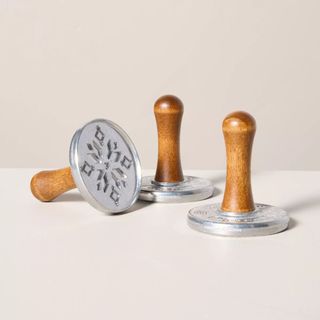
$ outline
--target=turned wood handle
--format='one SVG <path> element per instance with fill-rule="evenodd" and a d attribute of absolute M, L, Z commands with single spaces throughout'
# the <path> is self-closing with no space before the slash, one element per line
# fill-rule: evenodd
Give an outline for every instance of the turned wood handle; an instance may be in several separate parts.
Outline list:
<path fill-rule="evenodd" d="M 182 101 L 176 97 L 171 95 L 161 96 L 155 103 L 154 110 L 158 132 L 158 157 L 157 168 L 155 177 L 155 181 L 160 182 L 174 183 L 183 181 L 184 179 L 181 165 L 180 154 L 180 130 L 184 107 Z"/>
<path fill-rule="evenodd" d="M 224 197 L 221 207 L 222 211 L 241 213 L 246 213 L 255 210 L 251 187 L 251 158 L 252 146 L 256 129 L 256 123 L 254 118 L 248 113 L 239 111 L 230 114 L 223 120 L 223 132 L 225 141 L 227 158 L 227 173 Z"/>
<path fill-rule="evenodd" d="M 71 172 L 71 168 L 65 168 L 57 170 L 49 171 L 43 171 L 38 173 L 34 175 L 30 183 L 31 190 L 34 196 L 41 201 L 45 201 L 46 202 L 51 201 L 57 197 L 65 192 L 70 190 L 76 187 Z"/>

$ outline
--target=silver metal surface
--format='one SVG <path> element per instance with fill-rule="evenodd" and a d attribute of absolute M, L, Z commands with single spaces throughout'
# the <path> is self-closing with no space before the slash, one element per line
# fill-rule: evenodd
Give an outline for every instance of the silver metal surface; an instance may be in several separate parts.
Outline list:
<path fill-rule="evenodd" d="M 240 214 L 229 212 L 224 212 L 220 209 L 221 205 L 219 204 L 214 204 L 212 205 L 206 205 L 194 208 L 189 211 L 188 218 L 188 223 L 190 227 L 198 231 L 223 236 L 243 237 L 256 236 L 262 236 L 277 233 L 287 229 L 289 221 L 289 217 L 285 211 L 276 207 L 263 204 L 256 204 L 256 210 L 247 214 Z"/>
<path fill-rule="evenodd" d="M 134 145 L 126 133 L 117 125 L 110 121 L 102 119 L 98 119 L 90 122 L 76 132 L 73 137 L 70 148 L 70 163 L 74 180 L 83 197 L 94 207 L 99 210 L 108 213 L 115 213 L 124 211 L 131 207 L 137 199 L 141 188 L 141 168 L 139 158 Z"/>
<path fill-rule="evenodd" d="M 209 180 L 201 178 L 189 176 L 185 176 L 183 182 L 177 183 L 163 183 L 155 182 L 153 176 L 142 177 L 142 185 L 140 194 L 139 199 L 146 201 L 161 202 L 165 203 L 174 202 L 187 202 L 203 200 L 212 196 L 214 191 L 214 188 L 212 184 Z"/>

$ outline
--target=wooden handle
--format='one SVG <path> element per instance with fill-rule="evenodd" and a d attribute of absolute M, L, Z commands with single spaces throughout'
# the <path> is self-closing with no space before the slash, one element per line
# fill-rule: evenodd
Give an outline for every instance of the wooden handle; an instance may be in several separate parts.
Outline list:
<path fill-rule="evenodd" d="M 251 173 L 250 171 L 252 146 L 256 129 L 256 123 L 254 118 L 248 113 L 239 111 L 230 114 L 223 120 L 223 132 L 225 140 L 227 157 L 227 173 L 224 197 L 221 207 L 222 211 L 241 213 L 246 213 L 255 210 L 251 187 Z"/>
<path fill-rule="evenodd" d="M 31 190 L 34 196 L 41 201 L 45 201 L 46 202 L 51 201 L 57 197 L 65 192 L 70 190 L 76 187 L 71 172 L 71 168 L 65 168 L 57 170 L 49 171 L 43 171 L 38 173 L 34 175 L 30 183 Z"/>
<path fill-rule="evenodd" d="M 157 124 L 158 134 L 158 160 L 155 181 L 160 182 L 174 183 L 183 181 L 184 179 L 181 166 L 180 153 L 180 130 L 184 107 L 182 101 L 176 97 L 171 95 L 161 96 L 155 103 L 154 110 Z"/>

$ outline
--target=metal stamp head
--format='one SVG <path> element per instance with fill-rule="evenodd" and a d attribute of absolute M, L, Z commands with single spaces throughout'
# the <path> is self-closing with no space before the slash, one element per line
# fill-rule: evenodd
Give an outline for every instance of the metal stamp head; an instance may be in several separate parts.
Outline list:
<path fill-rule="evenodd" d="M 99 210 L 109 213 L 115 213 L 124 211 L 131 207 L 137 199 L 141 188 L 141 170 L 140 161 L 136 149 L 134 145 L 126 133 L 117 125 L 108 120 L 98 119 L 90 122 L 76 132 L 72 139 L 70 149 L 70 163 L 74 180 L 83 197 L 93 206 Z"/>

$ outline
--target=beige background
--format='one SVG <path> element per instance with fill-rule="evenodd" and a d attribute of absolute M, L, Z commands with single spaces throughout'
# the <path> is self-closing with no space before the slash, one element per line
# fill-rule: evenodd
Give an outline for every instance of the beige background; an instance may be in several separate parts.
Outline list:
<path fill-rule="evenodd" d="M 258 127 L 254 150 L 254 169 L 320 169 L 319 88 L 320 60 L 320 1 L 303 0 L 297 1 L 222 0 L 192 1 L 168 0 L 149 1 L 145 0 L 126 1 L 32 0 L 0 0 L 0 84 L 1 148 L 0 167 L 58 167 L 68 164 L 68 148 L 73 132 L 84 123 L 96 117 L 109 118 L 123 127 L 135 142 L 144 168 L 151 168 L 156 166 L 156 129 L 152 110 L 154 99 L 165 93 L 177 94 L 185 103 L 185 111 L 182 133 L 183 168 L 224 168 L 225 155 L 221 127 L 222 118 L 231 110 L 244 109 L 256 116 Z"/>

